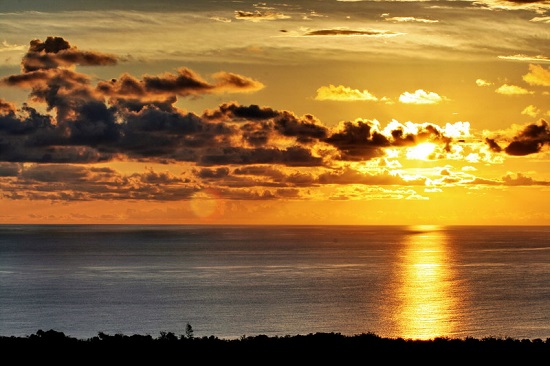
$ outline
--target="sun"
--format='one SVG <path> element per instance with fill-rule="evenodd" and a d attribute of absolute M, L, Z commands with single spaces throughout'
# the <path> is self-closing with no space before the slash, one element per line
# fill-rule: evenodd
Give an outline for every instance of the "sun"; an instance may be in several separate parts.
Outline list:
<path fill-rule="evenodd" d="M 436 149 L 436 145 L 434 143 L 426 142 L 413 147 L 407 149 L 406 157 L 411 160 L 430 160 L 430 158 Z"/>

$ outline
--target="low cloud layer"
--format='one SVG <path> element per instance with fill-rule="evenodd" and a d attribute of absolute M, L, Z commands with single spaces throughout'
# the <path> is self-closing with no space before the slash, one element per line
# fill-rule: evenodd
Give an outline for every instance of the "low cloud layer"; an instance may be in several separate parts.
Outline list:
<path fill-rule="evenodd" d="M 265 87 L 261 81 L 226 71 L 216 73 L 207 78 L 186 67 L 162 74 L 137 77 L 127 73 L 113 79 L 94 82 L 92 77 L 78 71 L 78 65 L 114 65 L 119 61 L 115 56 L 93 51 L 82 51 L 61 37 L 48 37 L 45 41 L 33 40 L 21 63 L 21 72 L 1 78 L 2 85 L 29 90 L 29 103 L 18 105 L 0 98 L 0 185 L 3 196 L 13 199 L 91 200 L 95 199 L 168 200 L 189 199 L 198 192 L 216 187 L 220 197 L 240 199 L 306 198 L 313 195 L 307 188 L 337 185 L 423 186 L 428 184 L 426 177 L 406 175 L 389 169 L 400 164 L 391 158 L 399 155 L 428 160 L 466 158 L 469 162 L 480 158 L 483 151 L 476 152 L 474 144 L 470 143 L 469 124 L 459 122 L 442 127 L 432 123 L 392 122 L 383 127 L 377 120 L 360 119 L 340 122 L 337 126 L 328 127 L 311 114 L 299 116 L 290 111 L 274 109 L 270 107 L 227 102 L 200 114 L 183 111 L 175 105 L 178 99 L 217 93 L 249 93 Z M 514 136 L 490 136 L 480 146 L 488 152 L 518 156 L 539 153 L 550 141 L 547 122 L 527 125 Z M 180 174 L 150 169 L 140 173 L 124 174 L 98 163 L 129 161 L 156 164 L 173 163 L 185 172 Z M 380 100 L 368 91 L 331 85 L 317 90 L 318 100 Z M 399 98 L 403 104 L 432 104 L 447 101 L 446 97 L 419 89 L 413 93 L 405 93 Z M 410 153 L 410 149 L 419 145 L 430 148 Z M 544 79 L 538 68 L 530 70 Z M 378 165 L 364 170 L 372 162 Z M 36 102 L 46 108 L 35 108 Z"/>

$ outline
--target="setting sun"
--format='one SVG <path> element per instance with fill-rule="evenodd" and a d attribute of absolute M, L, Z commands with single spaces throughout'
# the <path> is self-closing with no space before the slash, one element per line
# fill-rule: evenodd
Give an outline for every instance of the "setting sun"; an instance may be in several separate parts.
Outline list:
<path fill-rule="evenodd" d="M 431 160 L 435 158 L 433 154 L 436 148 L 435 144 L 427 142 L 415 146 L 407 149 L 406 156 L 408 159 L 415 160 Z"/>

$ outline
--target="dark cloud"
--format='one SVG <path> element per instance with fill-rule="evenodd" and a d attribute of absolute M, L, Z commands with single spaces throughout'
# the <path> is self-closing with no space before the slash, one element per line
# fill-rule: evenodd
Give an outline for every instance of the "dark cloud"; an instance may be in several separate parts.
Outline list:
<path fill-rule="evenodd" d="M 247 166 L 236 168 L 233 172 L 233 174 L 238 175 L 242 175 L 261 176 L 268 177 L 277 180 L 282 180 L 287 176 L 281 171 L 271 166 L 264 166 L 256 165 L 254 166 Z"/>
<path fill-rule="evenodd" d="M 0 177 L 17 177 L 21 170 L 21 166 L 20 164 L 8 163 L 0 163 Z"/>
<path fill-rule="evenodd" d="M 138 178 L 142 182 L 147 184 L 166 185 L 172 185 L 176 184 L 189 183 L 190 181 L 189 179 L 185 179 L 181 177 L 176 176 L 168 171 L 164 172 L 156 172 L 152 169 L 147 169 L 145 173 L 139 174 L 134 174 L 129 177 L 134 178 Z"/>
<path fill-rule="evenodd" d="M 264 164 L 277 164 L 289 166 L 321 166 L 323 163 L 322 158 L 313 156 L 311 150 L 298 146 L 295 146 L 284 149 L 274 148 L 257 148 L 229 147 L 218 149 L 208 149 L 197 163 L 200 165 L 239 165 Z"/>
<path fill-rule="evenodd" d="M 513 140 L 504 150 L 507 154 L 521 156 L 539 152 L 544 145 L 548 145 L 550 142 L 550 131 L 547 121 L 541 120 L 539 124 L 532 124 L 525 127 L 519 134 L 515 136 Z"/>
<path fill-rule="evenodd" d="M 488 145 L 491 150 L 498 153 L 502 151 L 502 149 L 499 145 L 495 140 L 496 139 L 489 138 L 485 138 L 485 141 Z"/>
<path fill-rule="evenodd" d="M 510 173 L 502 177 L 502 180 L 494 179 L 496 180 L 481 178 L 477 177 L 467 184 L 480 185 L 503 186 L 501 185 L 510 186 L 550 186 L 550 181 L 539 181 L 532 178 L 521 173 L 517 173 L 514 177 L 514 175 Z"/>
<path fill-rule="evenodd" d="M 513 175 L 509 174 L 505 176 L 502 178 L 505 185 L 512 186 L 528 186 L 537 185 L 550 186 L 550 181 L 539 181 L 535 180 L 532 178 L 524 175 L 520 173 L 517 173 L 515 178 Z"/>
<path fill-rule="evenodd" d="M 392 32 L 388 31 L 372 30 L 358 30 L 336 29 L 324 29 L 320 30 L 316 30 L 305 33 L 305 36 L 382 36 L 397 35 L 397 33 Z"/>
<path fill-rule="evenodd" d="M 216 110 L 206 110 L 203 117 L 209 120 L 214 120 L 218 121 L 225 120 L 240 120 L 244 121 L 251 120 L 265 120 L 274 118 L 279 116 L 279 112 L 268 107 L 261 107 L 257 105 L 243 106 L 234 102 L 221 104 Z"/>
<path fill-rule="evenodd" d="M 31 181 L 44 182 L 50 183 L 53 182 L 84 182 L 90 173 L 90 170 L 85 167 L 66 165 L 59 165 L 55 166 L 45 165 L 35 165 L 22 171 L 21 178 Z"/>
<path fill-rule="evenodd" d="M 217 179 L 221 178 L 226 177 L 229 175 L 229 169 L 226 167 L 221 167 L 219 168 L 212 169 L 208 168 L 203 168 L 196 172 L 197 176 L 203 179 Z"/>
<path fill-rule="evenodd" d="M 339 130 L 330 135 L 325 141 L 330 144 L 336 147 L 341 151 L 343 160 L 366 160 L 385 155 L 381 148 L 390 146 L 389 140 L 384 136 L 373 129 L 373 125 L 367 121 L 358 120 L 354 122 L 345 122 L 340 125 Z"/>
<path fill-rule="evenodd" d="M 145 75 L 139 79 L 127 73 L 109 81 L 100 81 L 94 86 L 87 75 L 62 67 L 62 62 L 53 61 L 31 70 L 27 68 L 22 74 L 8 76 L 1 80 L 4 84 L 32 89 L 29 96 L 33 101 L 45 103 L 48 111 L 55 111 L 57 115 L 42 114 L 25 105 L 17 114 L 13 105 L 3 102 L 0 107 L 0 160 L 13 162 L 90 163 L 122 158 L 159 162 L 184 161 L 206 166 L 273 164 L 308 167 L 322 166 L 328 163 L 313 150 L 320 146 L 336 148 L 340 160 L 361 161 L 383 156 L 383 147 L 411 145 L 423 140 L 446 141 L 436 127 L 427 125 L 416 135 L 406 134 L 400 130 L 393 131 L 391 137 L 383 136 L 370 121 L 345 122 L 338 129 L 329 129 L 309 113 L 300 118 L 291 112 L 255 105 L 243 106 L 234 102 L 221 104 L 217 109 L 207 111 L 201 116 L 185 112 L 175 107 L 176 97 L 227 91 L 249 91 L 264 87 L 261 83 L 243 76 L 226 72 L 214 74 L 214 83 L 208 82 L 189 68 L 179 68 L 175 74 Z M 46 53 L 50 59 L 83 64 L 98 64 L 102 62 L 77 49 L 61 38 L 50 37 L 44 42 L 33 42 L 28 55 Z M 59 55 L 70 52 L 73 57 Z"/>
<path fill-rule="evenodd" d="M 485 141 L 493 152 L 498 152 L 504 151 L 507 155 L 523 156 L 540 152 L 543 147 L 550 144 L 550 128 L 548 124 L 545 120 L 540 120 L 538 124 L 531 124 L 527 125 L 514 136 L 505 148 L 501 148 L 500 144 L 493 138 L 486 138 Z"/>
<path fill-rule="evenodd" d="M 328 134 L 328 129 L 320 124 L 320 123 L 313 115 L 306 115 L 302 118 L 298 118 L 293 114 L 287 112 L 278 117 L 274 122 L 276 131 L 278 131 L 281 135 L 289 137 L 294 137 L 298 142 L 306 144 L 320 140 L 325 140 Z"/>
<path fill-rule="evenodd" d="M 177 98 L 213 93 L 253 91 L 264 85 L 248 77 L 226 72 L 216 73 L 209 82 L 190 69 L 181 68 L 174 73 L 136 77 L 124 73 L 118 78 L 93 84 L 91 77 L 65 66 L 101 64 L 98 52 L 95 58 L 77 49 L 61 38 L 49 39 L 45 42 L 35 42 L 29 50 L 23 73 L 2 78 L 2 84 L 30 89 L 29 99 L 45 105 L 46 113 L 23 104 L 18 110 L 14 104 L 0 99 L 0 187 L 5 197 L 55 200 L 134 199 L 165 200 L 188 199 L 201 189 L 218 188 L 222 197 L 247 199 L 301 198 L 300 189 L 325 185 L 361 184 L 365 185 L 424 184 L 424 180 L 408 181 L 386 172 L 373 175 L 360 173 L 350 167 L 335 169 L 347 162 L 362 161 L 384 156 L 384 148 L 411 146 L 428 140 L 449 147 L 452 142 L 436 125 L 424 124 L 414 134 L 398 127 L 389 133 L 381 132 L 377 122 L 362 120 L 343 122 L 335 128 L 326 127 L 311 114 L 299 116 L 289 111 L 256 105 L 241 105 L 235 102 L 224 103 L 199 115 L 182 110 L 176 106 Z M 109 168 L 95 168 L 83 165 L 114 160 L 128 160 L 159 163 L 182 162 L 189 166 L 188 176 L 149 170 L 125 176 Z M 547 141 L 548 129 L 545 123 L 524 128 L 513 141 L 538 147 Z M 510 143 L 507 152 L 516 148 Z M 495 139 L 493 147 L 499 146 Z"/>
<path fill-rule="evenodd" d="M 291 17 L 280 13 L 268 11 L 261 11 L 257 10 L 253 12 L 237 10 L 235 13 L 235 18 L 238 19 L 257 21 L 264 20 L 269 20 L 286 19 Z"/>
<path fill-rule="evenodd" d="M 13 114 L 17 111 L 16 110 L 15 104 L 12 103 L 4 100 L 1 97 L 0 99 L 0 115 L 4 115 Z"/>
<path fill-rule="evenodd" d="M 206 111 L 203 116 L 205 119 L 216 121 L 240 121 L 244 123 L 241 128 L 244 139 L 252 145 L 257 146 L 266 144 L 273 133 L 287 137 L 295 138 L 298 143 L 305 144 L 322 140 L 328 135 L 328 129 L 322 125 L 313 115 L 306 115 L 301 118 L 290 112 L 286 111 L 277 111 L 267 107 L 261 107 L 257 105 L 243 106 L 233 103 L 223 103 L 218 109 Z"/>
<path fill-rule="evenodd" d="M 135 173 L 131 175 L 123 175 L 110 168 L 87 167 L 78 165 L 42 164 L 34 164 L 24 167 L 20 167 L 17 172 L 17 181 L 11 181 L 7 182 L 0 180 L 0 189 L 4 197 L 12 199 L 20 199 L 65 201 L 86 200 L 153 200 L 164 201 L 188 199 L 201 188 L 197 184 L 189 180 L 174 175 L 168 172 L 156 172 L 149 168 L 143 173 Z"/>
<path fill-rule="evenodd" d="M 398 128 L 391 131 L 392 139 L 391 144 L 394 146 L 412 146 L 424 142 L 438 142 L 444 144 L 446 151 L 450 151 L 450 146 L 452 139 L 444 135 L 437 126 L 430 124 L 425 124 L 420 126 L 417 133 L 413 134 L 404 132 L 402 128 Z"/>
<path fill-rule="evenodd" d="M 192 70 L 183 67 L 178 69 L 176 74 L 170 73 L 166 73 L 154 76 L 150 75 L 143 75 L 141 80 L 129 74 L 123 74 L 117 79 L 113 79 L 109 81 L 102 81 L 97 84 L 97 90 L 102 94 L 117 100 L 140 102 L 145 104 L 150 103 L 171 101 L 170 105 L 176 101 L 175 96 L 196 96 L 204 94 L 231 92 L 245 92 L 261 90 L 264 86 L 261 82 L 241 75 L 225 72 L 219 72 L 213 75 L 216 83 L 209 83 Z"/>
<path fill-rule="evenodd" d="M 117 63 L 117 59 L 115 56 L 93 51 L 82 51 L 71 45 L 67 41 L 60 37 L 49 37 L 43 42 L 38 39 L 32 40 L 28 51 L 23 58 L 21 65 L 24 73 L 47 69 L 55 69 L 61 67 L 68 67 L 74 65 L 83 65 L 87 66 L 98 65 L 112 65 Z"/>

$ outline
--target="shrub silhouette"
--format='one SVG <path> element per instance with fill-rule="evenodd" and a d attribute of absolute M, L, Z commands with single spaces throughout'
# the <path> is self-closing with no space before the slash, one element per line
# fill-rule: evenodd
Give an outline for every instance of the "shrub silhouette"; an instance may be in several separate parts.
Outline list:
<path fill-rule="evenodd" d="M 56 330 L 40 330 L 30 336 L 16 337 L 0 336 L 0 348 L 5 359 L 15 356 L 18 363 L 54 361 L 58 364 L 99 363 L 114 363 L 145 362 L 158 364 L 180 358 L 205 364 L 219 360 L 255 364 L 267 361 L 276 362 L 320 362 L 355 363 L 359 360 L 367 361 L 382 357 L 385 364 L 394 361 L 411 363 L 414 359 L 427 363 L 440 363 L 448 361 L 469 363 L 483 361 L 528 364 L 550 357 L 550 338 L 534 340 L 490 337 L 479 339 L 468 337 L 463 339 L 437 338 L 430 340 L 414 340 L 399 338 L 384 338 L 372 333 L 347 336 L 337 333 L 311 333 L 303 335 L 269 337 L 265 335 L 243 336 L 237 339 L 221 339 L 215 336 L 195 337 L 189 324 L 184 335 L 178 336 L 171 332 L 161 331 L 159 337 L 135 334 L 130 336 L 121 334 L 110 335 L 99 331 L 97 336 L 87 339 L 76 339 Z"/>

